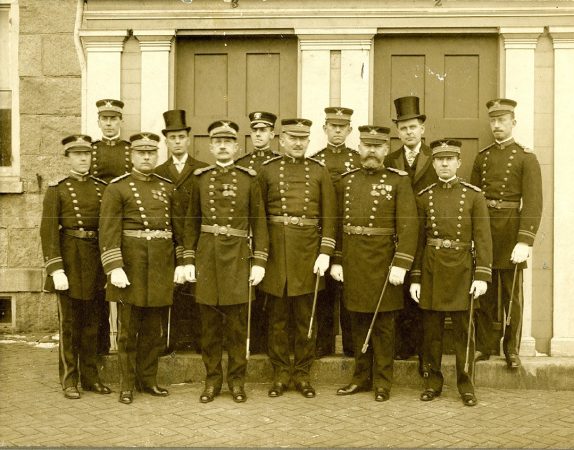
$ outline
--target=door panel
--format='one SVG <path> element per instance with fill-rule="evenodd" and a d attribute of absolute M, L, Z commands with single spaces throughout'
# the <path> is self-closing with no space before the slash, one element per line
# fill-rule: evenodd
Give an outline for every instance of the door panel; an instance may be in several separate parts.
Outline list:
<path fill-rule="evenodd" d="M 280 117 L 297 116 L 297 39 L 293 37 L 237 38 L 184 37 L 178 39 L 176 57 L 176 108 L 187 110 L 187 120 L 194 134 L 192 156 L 207 162 L 214 162 L 208 147 L 209 142 L 207 128 L 211 122 L 221 119 L 228 119 L 237 123 L 240 128 L 238 143 L 240 147 L 239 155 L 251 150 L 251 142 L 249 136 L 249 112 L 256 110 L 263 110 L 275 113 Z M 278 149 L 277 137 L 272 144 L 273 149 Z"/>

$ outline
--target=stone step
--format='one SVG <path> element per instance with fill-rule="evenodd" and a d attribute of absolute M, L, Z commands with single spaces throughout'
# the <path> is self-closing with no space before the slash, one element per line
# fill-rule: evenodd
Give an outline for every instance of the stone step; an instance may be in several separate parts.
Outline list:
<path fill-rule="evenodd" d="M 503 358 L 494 356 L 489 360 L 476 364 L 475 379 L 475 386 L 504 389 L 529 389 L 574 390 L 574 358 L 562 357 L 521 357 L 523 365 L 519 370 L 509 371 Z M 205 376 L 205 370 L 200 354 L 176 351 L 159 359 L 158 383 L 164 385 L 201 382 Z M 354 366 L 354 358 L 336 355 L 314 361 L 311 372 L 311 379 L 314 383 L 340 385 L 347 384 L 351 379 Z M 416 357 L 405 361 L 394 361 L 394 383 L 401 386 L 422 387 L 422 379 L 418 373 L 418 361 Z M 246 383 L 271 383 L 273 374 L 271 363 L 266 355 L 251 355 L 248 364 Z M 103 357 L 103 366 L 100 371 L 103 382 L 119 383 L 119 373 L 117 355 L 111 354 Z M 454 355 L 444 355 L 442 364 L 445 383 L 450 386 L 456 386 Z M 227 354 L 223 356 L 223 369 L 225 374 L 227 364 Z"/>

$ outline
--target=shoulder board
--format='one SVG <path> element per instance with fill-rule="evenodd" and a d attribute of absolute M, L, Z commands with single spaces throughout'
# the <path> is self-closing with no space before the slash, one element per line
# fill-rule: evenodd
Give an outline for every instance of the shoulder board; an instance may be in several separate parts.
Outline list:
<path fill-rule="evenodd" d="M 355 168 L 353 169 L 352 169 L 341 174 L 341 177 L 345 177 L 347 175 L 355 172 L 360 170 L 360 168 Z"/>
<path fill-rule="evenodd" d="M 90 175 L 88 176 L 94 180 L 106 185 L 108 184 L 107 182 L 103 180 L 92 175 Z"/>
<path fill-rule="evenodd" d="M 481 189 L 478 187 L 472 184 L 462 180 L 459 180 L 459 182 L 463 185 L 472 189 L 478 192 L 481 192 Z"/>
<path fill-rule="evenodd" d="M 488 149 L 494 145 L 494 143 L 492 143 L 483 148 L 479 150 L 479 154 L 480 153 Z"/>
<path fill-rule="evenodd" d="M 535 152 L 531 149 L 518 142 L 515 141 L 516 144 L 521 148 L 522 148 L 525 153 L 533 153 Z"/>
<path fill-rule="evenodd" d="M 194 170 L 193 174 L 196 175 L 200 175 L 206 172 L 215 168 L 215 165 L 207 165 L 209 166 L 202 167 L 195 170 Z"/>
<path fill-rule="evenodd" d="M 324 167 L 325 167 L 325 165 L 322 161 L 315 159 L 312 157 L 307 157 L 306 159 L 314 162 Z"/>
<path fill-rule="evenodd" d="M 321 149 L 317 151 L 316 152 L 311 154 L 308 158 L 314 158 L 321 154 L 325 152 L 326 148 L 322 148 L 324 149 Z"/>
<path fill-rule="evenodd" d="M 64 176 L 60 178 L 55 180 L 52 180 L 48 182 L 48 186 L 49 186 L 53 187 L 58 185 L 63 181 L 69 177 L 66 176 Z"/>
<path fill-rule="evenodd" d="M 402 170 L 390 167 L 386 167 L 386 169 L 390 171 L 399 174 L 397 175 L 406 176 L 409 174 L 406 171 L 402 171 Z"/>
<path fill-rule="evenodd" d="M 111 180 L 109 184 L 114 183 L 123 179 L 130 175 L 130 173 L 126 173 L 124 174 L 119 176 Z"/>
<path fill-rule="evenodd" d="M 257 174 L 258 173 L 254 170 L 240 165 L 235 165 L 236 168 L 250 175 L 251 176 L 256 176 Z"/>
<path fill-rule="evenodd" d="M 427 191 L 431 189 L 437 185 L 437 183 L 432 183 L 432 184 L 426 187 L 417 193 L 417 195 L 421 195 Z"/>
<path fill-rule="evenodd" d="M 169 179 L 159 175 L 158 174 L 154 172 L 153 175 L 158 178 L 162 180 L 163 181 L 167 182 L 171 184 L 173 184 L 173 182 Z"/>
<path fill-rule="evenodd" d="M 262 165 L 266 165 L 272 162 L 282 158 L 282 156 L 281 155 L 277 155 L 276 157 L 270 159 L 263 162 Z"/>

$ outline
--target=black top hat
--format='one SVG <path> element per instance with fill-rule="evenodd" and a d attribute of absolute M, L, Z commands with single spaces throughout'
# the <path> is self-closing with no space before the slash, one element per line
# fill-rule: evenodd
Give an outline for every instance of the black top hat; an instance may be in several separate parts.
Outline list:
<path fill-rule="evenodd" d="M 166 124 L 166 128 L 162 130 L 164 137 L 168 131 L 173 131 L 186 130 L 188 133 L 192 128 L 186 124 L 186 112 L 183 110 L 169 110 L 165 112 L 164 111 L 163 116 Z"/>
<path fill-rule="evenodd" d="M 420 114 L 419 107 L 419 97 L 413 96 L 408 96 L 404 97 L 401 97 L 394 100 L 395 107 L 397 114 L 397 118 L 392 120 L 396 123 L 402 121 L 416 118 L 420 118 L 424 122 L 426 119 L 426 115 Z"/>

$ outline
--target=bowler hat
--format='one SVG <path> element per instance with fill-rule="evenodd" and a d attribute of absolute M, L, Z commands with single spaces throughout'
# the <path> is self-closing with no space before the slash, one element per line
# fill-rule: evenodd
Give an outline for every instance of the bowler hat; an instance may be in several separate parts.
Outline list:
<path fill-rule="evenodd" d="M 186 112 L 183 110 L 169 110 L 163 113 L 164 120 L 166 125 L 162 132 L 165 137 L 168 131 L 173 131 L 186 130 L 188 133 L 192 128 L 186 124 Z"/>

